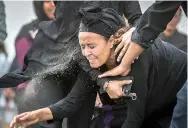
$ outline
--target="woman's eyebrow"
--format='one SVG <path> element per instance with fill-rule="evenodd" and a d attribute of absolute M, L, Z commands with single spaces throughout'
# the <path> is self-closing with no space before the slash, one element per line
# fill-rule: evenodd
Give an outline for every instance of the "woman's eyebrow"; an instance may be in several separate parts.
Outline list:
<path fill-rule="evenodd" d="M 96 45 L 96 43 L 94 42 L 88 42 L 87 45 Z"/>

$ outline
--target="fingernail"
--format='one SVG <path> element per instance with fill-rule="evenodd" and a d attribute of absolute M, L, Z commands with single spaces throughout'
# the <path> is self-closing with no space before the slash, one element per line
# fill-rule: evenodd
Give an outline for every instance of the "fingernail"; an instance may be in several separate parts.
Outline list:
<path fill-rule="evenodd" d="M 127 81 L 130 83 L 132 83 L 132 80 Z"/>

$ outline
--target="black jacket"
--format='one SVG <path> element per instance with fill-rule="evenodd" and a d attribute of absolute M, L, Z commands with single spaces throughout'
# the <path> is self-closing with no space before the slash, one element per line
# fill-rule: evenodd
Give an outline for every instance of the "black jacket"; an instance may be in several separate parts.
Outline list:
<path fill-rule="evenodd" d="M 152 46 L 141 54 L 138 60 L 137 59 L 133 65 L 132 63 L 132 69 L 129 75 L 134 77 L 134 81 L 131 92 L 137 93 L 138 100 L 127 100 L 128 105 L 127 116 L 126 121 L 122 124 L 122 128 L 139 128 L 142 126 L 148 125 L 148 120 L 155 120 L 159 119 L 164 116 L 172 114 L 173 108 L 176 103 L 176 94 L 181 88 L 184 84 L 187 78 L 187 62 L 186 60 L 187 56 L 185 53 L 168 43 L 163 42 L 158 38 Z M 79 84 L 75 84 L 72 89 L 68 96 L 57 103 L 50 106 L 53 116 L 54 120 L 59 120 L 65 117 L 68 117 L 72 115 L 83 105 L 83 101 L 90 100 L 86 98 L 94 94 L 96 90 L 96 86 L 92 86 L 92 84 L 83 86 L 84 82 L 83 85 Z M 83 73 L 79 78 L 83 77 L 86 78 L 88 77 Z M 121 111 L 126 111 L 125 109 Z M 145 123 L 142 125 L 143 121 Z"/>
<path fill-rule="evenodd" d="M 157 2 L 151 5 L 144 13 L 140 19 L 138 23 L 138 25 L 136 29 L 133 33 L 131 39 L 132 41 L 137 43 L 143 47 L 144 48 L 148 48 L 154 41 L 154 39 L 156 39 L 160 33 L 164 31 L 167 25 L 172 19 L 178 9 L 180 5 L 182 6 L 185 13 L 187 16 L 187 1 L 157 1 Z"/>

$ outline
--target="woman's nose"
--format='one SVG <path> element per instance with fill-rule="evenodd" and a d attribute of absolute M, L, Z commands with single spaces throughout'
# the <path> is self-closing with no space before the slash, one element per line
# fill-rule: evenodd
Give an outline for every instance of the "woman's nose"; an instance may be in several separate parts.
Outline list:
<path fill-rule="evenodd" d="M 83 55 L 87 57 L 88 56 L 91 54 L 90 49 L 89 51 L 86 47 L 83 51 Z"/>

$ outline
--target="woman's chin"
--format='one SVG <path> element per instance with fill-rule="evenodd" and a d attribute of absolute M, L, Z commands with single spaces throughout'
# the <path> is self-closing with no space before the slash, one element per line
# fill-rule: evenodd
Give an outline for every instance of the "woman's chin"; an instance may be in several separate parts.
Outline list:
<path fill-rule="evenodd" d="M 90 66 L 93 68 L 99 68 L 100 66 L 96 64 L 91 64 L 90 62 Z"/>

